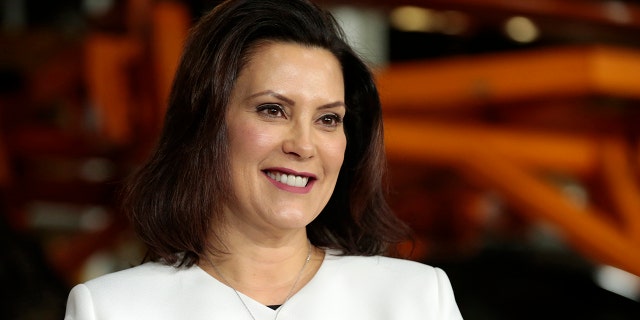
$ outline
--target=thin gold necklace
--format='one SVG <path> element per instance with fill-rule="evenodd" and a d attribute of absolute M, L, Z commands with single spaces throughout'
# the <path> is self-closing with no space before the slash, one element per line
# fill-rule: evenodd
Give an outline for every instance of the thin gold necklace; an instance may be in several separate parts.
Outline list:
<path fill-rule="evenodd" d="M 295 280 L 288 294 L 281 305 L 276 309 L 276 313 L 274 319 L 277 320 L 278 316 L 280 312 L 284 307 L 285 303 L 291 298 L 298 283 L 301 278 L 304 271 L 306 267 L 310 260 L 312 253 L 312 247 L 311 242 L 309 242 L 308 253 L 304 263 Z M 253 314 L 248 307 L 238 291 L 236 290 L 224 276 L 217 267 L 210 259 L 207 255 L 206 259 L 225 284 L 233 290 L 240 301 L 252 319 L 252 320 L 256 320 Z"/>

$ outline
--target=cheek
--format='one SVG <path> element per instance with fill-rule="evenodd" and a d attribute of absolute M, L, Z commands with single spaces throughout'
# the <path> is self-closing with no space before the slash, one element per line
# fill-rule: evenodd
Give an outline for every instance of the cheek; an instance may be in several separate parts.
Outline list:
<path fill-rule="evenodd" d="M 230 146 L 233 153 L 242 153 L 245 158 L 249 155 L 258 155 L 261 151 L 271 148 L 276 141 L 275 135 L 262 127 L 254 126 L 247 124 L 236 126 L 230 130 L 231 144 Z"/>
<path fill-rule="evenodd" d="M 339 139 L 334 140 L 326 143 L 325 146 L 325 153 L 327 157 L 338 171 L 341 166 L 344 160 L 344 156 L 346 148 L 346 139 L 344 136 Z"/>

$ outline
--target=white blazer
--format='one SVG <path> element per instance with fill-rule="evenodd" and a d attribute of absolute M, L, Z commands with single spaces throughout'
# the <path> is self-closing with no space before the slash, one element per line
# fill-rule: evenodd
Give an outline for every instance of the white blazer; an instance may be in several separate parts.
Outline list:
<path fill-rule="evenodd" d="M 454 297 L 450 281 L 443 270 L 413 261 L 382 257 L 338 256 L 327 253 L 321 266 L 314 278 L 284 304 L 277 320 L 457 320 L 462 318 Z M 233 290 L 214 278 L 197 266 L 181 269 L 156 263 L 146 263 L 139 266 L 102 276 L 74 287 L 68 297 L 65 320 L 162 320 L 166 319 L 211 320 L 248 320 L 252 319 Z M 276 311 L 242 294 L 242 298 L 257 320 L 273 320 Z"/>

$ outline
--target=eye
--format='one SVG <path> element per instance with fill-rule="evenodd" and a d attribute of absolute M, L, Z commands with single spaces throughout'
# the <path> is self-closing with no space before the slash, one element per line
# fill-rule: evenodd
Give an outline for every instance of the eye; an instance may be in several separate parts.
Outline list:
<path fill-rule="evenodd" d="M 257 107 L 257 112 L 266 117 L 273 118 L 286 118 L 286 115 L 281 105 L 275 104 L 264 104 Z"/>
<path fill-rule="evenodd" d="M 318 120 L 318 122 L 322 125 L 326 127 L 334 128 L 340 125 L 343 121 L 342 117 L 340 115 L 331 113 L 332 114 L 326 114 L 321 116 Z"/>

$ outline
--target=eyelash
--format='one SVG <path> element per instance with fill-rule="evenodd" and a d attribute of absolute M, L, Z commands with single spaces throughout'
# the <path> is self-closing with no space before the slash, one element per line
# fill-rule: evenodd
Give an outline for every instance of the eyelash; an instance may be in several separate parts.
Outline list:
<path fill-rule="evenodd" d="M 257 107 L 257 112 L 262 114 L 267 117 L 271 118 L 275 118 L 280 117 L 288 118 L 288 116 L 284 110 L 283 107 L 277 104 L 264 104 Z M 318 118 L 322 125 L 328 127 L 336 127 L 343 123 L 343 117 L 337 114 L 333 113 L 324 114 Z M 331 122 L 330 124 L 326 124 L 325 120 Z M 272 113 L 275 112 L 276 114 Z"/>
<path fill-rule="evenodd" d="M 333 114 L 328 114 L 322 115 L 319 119 L 322 123 L 324 125 L 330 127 L 336 127 L 343 123 L 343 119 L 340 115 L 331 113 Z M 333 122 L 330 124 L 325 124 L 324 120 L 328 120 Z"/>
<path fill-rule="evenodd" d="M 263 114 L 268 117 L 273 118 L 281 116 L 287 117 L 286 113 L 285 112 L 281 106 L 277 104 L 264 104 L 257 107 L 257 112 Z M 278 113 L 276 114 L 270 113 L 270 111 L 275 111 Z"/>

